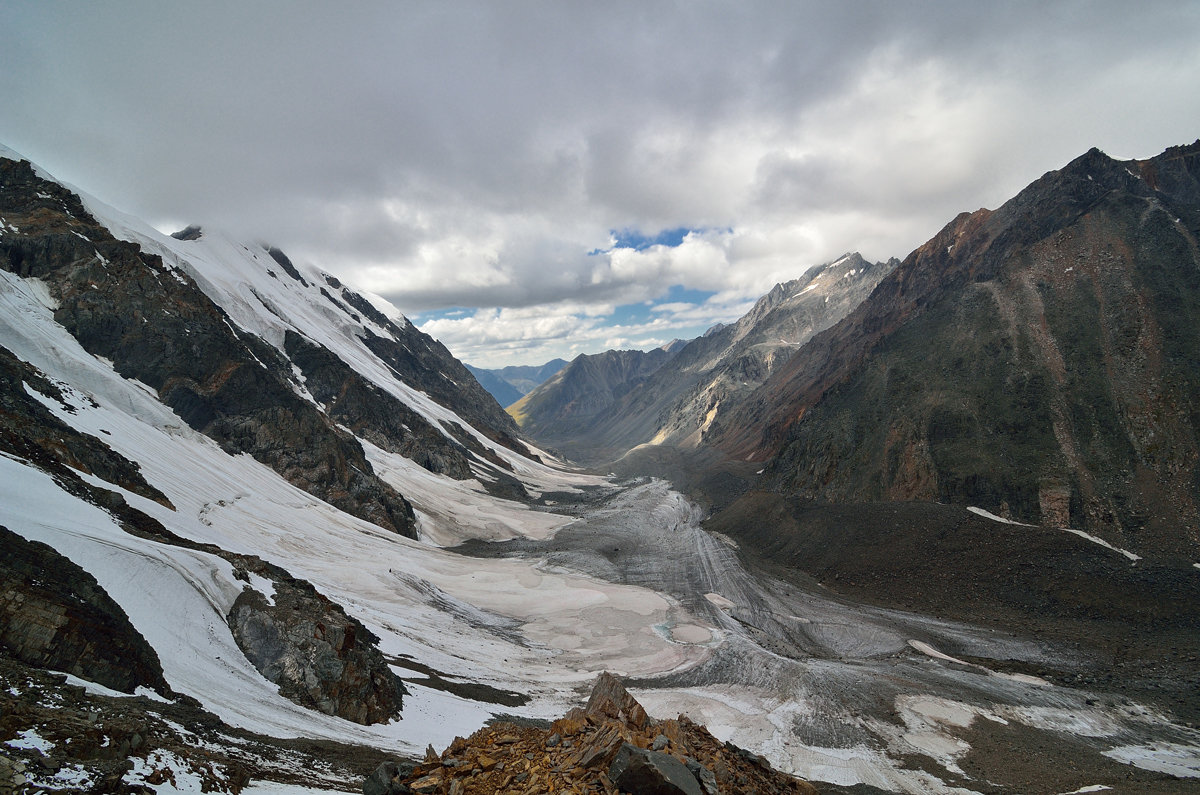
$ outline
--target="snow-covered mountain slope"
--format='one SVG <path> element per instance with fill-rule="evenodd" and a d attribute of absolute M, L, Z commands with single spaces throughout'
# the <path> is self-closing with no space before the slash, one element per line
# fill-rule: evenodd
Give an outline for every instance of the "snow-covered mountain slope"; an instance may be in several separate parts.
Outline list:
<path fill-rule="evenodd" d="M 293 263 L 282 251 L 264 244 L 244 244 L 218 232 L 196 231 L 185 240 L 162 234 L 143 222 L 80 192 L 85 208 L 118 239 L 135 243 L 142 251 L 160 256 L 166 265 L 189 275 L 207 296 L 227 313 L 237 327 L 266 341 L 287 356 L 287 332 L 293 332 L 326 349 L 373 384 L 399 399 L 450 440 L 456 439 L 455 425 L 507 463 L 512 463 L 510 447 L 526 458 L 531 452 L 515 438 L 511 420 L 443 346 L 418 330 L 383 298 L 363 291 L 352 291 L 337 278 L 305 263 Z M 395 347 L 408 356 L 407 367 L 397 366 Z M 297 390 L 307 397 L 300 372 Z"/>
<path fill-rule="evenodd" d="M 561 715 L 602 670 L 625 675 L 654 716 L 686 714 L 787 771 L 841 785 L 909 792 L 1065 791 L 1113 781 L 1155 785 L 1166 775 L 1200 776 L 1200 735 L 1182 720 L 1118 692 L 1086 649 L 998 629 L 854 603 L 814 583 L 791 584 L 746 567 L 733 539 L 702 530 L 700 509 L 658 479 L 620 486 L 550 464 L 451 393 L 457 366 L 337 280 L 260 246 L 236 244 L 211 232 L 169 239 L 5 156 L 0 165 L 0 539 L 59 570 L 30 578 L 0 554 L 0 753 L 61 764 L 37 749 L 93 748 L 115 778 L 101 779 L 103 763 L 63 762 L 57 774 L 39 765 L 39 788 L 79 775 L 110 791 L 156 778 L 163 793 L 198 779 L 235 792 L 233 769 L 217 771 L 211 755 L 244 760 L 246 747 L 284 749 L 290 777 L 251 776 L 356 789 L 382 756 L 418 756 L 430 743 L 439 749 L 501 712 L 542 719 Z M 79 625 L 22 607 L 97 589 L 112 597 L 104 611 L 132 647 L 137 633 L 154 652 L 99 712 L 72 686 L 95 677 L 83 654 L 59 686 L 30 659 Z M 1071 559 L 1125 557 L 1069 533 L 1055 534 Z M 329 759 L 366 755 L 355 780 L 313 763 L 318 745 Z M 1045 758 L 1081 760 L 1080 769 L 1053 768 L 1054 788 L 1019 786 L 1029 768 L 1046 781 Z M 20 649 L 5 641 L 16 622 L 26 624 Z M 1035 754 L 998 753 L 1011 739 Z"/>
<path fill-rule="evenodd" d="M 188 242 L 167 238 L 95 201 L 73 204 L 67 191 L 6 157 L 5 204 L 0 209 L 0 343 L 20 369 L 4 415 L 24 424 L 5 435 L 0 480 L 0 524 L 25 538 L 45 542 L 97 578 L 159 654 L 167 682 L 234 725 L 271 734 L 357 740 L 408 752 L 467 733 L 498 707 L 421 686 L 422 675 L 410 675 L 403 720 L 370 727 L 316 713 L 287 700 L 246 658 L 226 620 L 240 595 L 256 588 L 268 602 L 279 582 L 239 571 L 234 556 L 252 556 L 308 582 L 378 637 L 378 646 L 404 675 L 403 661 L 533 699 L 529 711 L 557 715 L 571 689 L 608 665 L 646 674 L 671 669 L 704 649 L 670 642 L 648 628 L 679 613 L 678 605 L 645 589 L 608 584 L 519 562 L 467 560 L 403 536 L 318 498 L 274 459 L 261 460 L 202 430 L 161 399 L 179 376 L 164 377 L 157 387 L 119 372 L 132 352 L 97 355 L 57 319 L 79 304 L 78 292 L 125 289 L 120 276 L 169 283 L 193 305 L 170 293 L 161 311 L 200 318 L 198 284 L 232 326 L 230 337 L 247 342 L 252 357 L 287 356 L 289 333 L 319 345 L 424 421 L 470 460 L 472 479 L 455 478 L 351 433 L 333 419 L 331 405 L 314 400 L 301 370 L 289 384 L 295 395 L 363 453 L 361 468 L 414 506 L 416 533 L 427 541 L 449 545 L 470 538 L 545 537 L 573 519 L 488 494 L 483 481 L 509 477 L 530 495 L 605 486 L 596 478 L 565 472 L 499 442 L 504 429 L 482 428 L 404 379 L 406 374 L 370 348 L 372 336 L 411 345 L 392 323 L 323 293 L 317 279 L 332 287 L 333 278 L 307 270 L 294 279 L 271 254 L 212 235 Z M 106 481 L 85 454 L 84 441 L 121 463 L 126 475 Z M 593 638 L 559 650 L 553 641 L 595 612 Z M 103 227 L 137 243 L 141 254 L 96 239 Z M 152 261 L 161 256 L 161 270 L 118 269 L 117 256 Z M 47 414 L 71 431 L 67 451 L 63 435 Z M 151 324 L 138 305 L 133 320 Z M 630 624 L 647 628 L 626 638 Z M 122 332 L 120 318 L 103 320 Z M 259 361 L 268 375 L 276 363 Z"/>

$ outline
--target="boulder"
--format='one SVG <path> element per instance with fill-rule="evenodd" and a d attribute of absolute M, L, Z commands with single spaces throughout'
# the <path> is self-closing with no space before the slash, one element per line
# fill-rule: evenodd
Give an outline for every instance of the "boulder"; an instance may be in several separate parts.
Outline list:
<path fill-rule="evenodd" d="M 649 718 L 643 707 L 629 694 L 616 676 L 604 671 L 598 678 L 585 709 L 586 714 L 597 717 L 607 717 L 640 729 L 647 725 Z"/>
<path fill-rule="evenodd" d="M 642 795 L 704 795 L 697 778 L 683 763 L 666 753 L 639 748 L 624 742 L 608 770 L 608 778 L 621 790 Z"/>
<path fill-rule="evenodd" d="M 347 615 L 341 607 L 321 595 L 308 582 L 293 578 L 280 568 L 247 559 L 244 563 L 257 569 L 254 573 L 271 579 L 275 590 L 270 601 L 248 586 L 236 601 L 227 618 L 234 637 L 249 661 L 269 680 L 278 685 L 281 694 L 303 706 L 361 724 L 385 722 L 400 715 L 405 687 L 388 665 L 377 645 L 378 640 L 364 625 Z"/>
<path fill-rule="evenodd" d="M 363 784 L 363 795 L 407 795 L 413 791 L 402 782 L 402 778 L 413 769 L 411 765 L 402 766 L 392 761 L 385 761 L 379 765 Z"/>

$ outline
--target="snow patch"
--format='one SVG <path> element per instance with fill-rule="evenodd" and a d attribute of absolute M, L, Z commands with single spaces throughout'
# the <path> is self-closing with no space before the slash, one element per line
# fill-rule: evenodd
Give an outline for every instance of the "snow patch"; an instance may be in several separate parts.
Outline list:
<path fill-rule="evenodd" d="M 272 580 L 252 571 L 247 572 L 250 582 L 250 587 L 254 590 L 261 594 L 269 605 L 274 606 L 275 585 Z"/>
<path fill-rule="evenodd" d="M 241 789 L 241 795 L 361 795 L 361 790 L 353 793 L 341 790 L 335 790 L 312 788 L 276 782 L 262 781 L 252 783 Z"/>
<path fill-rule="evenodd" d="M 1168 742 L 1159 742 L 1137 746 L 1122 746 L 1103 752 L 1104 755 L 1117 761 L 1147 770 L 1164 773 L 1181 778 L 1200 778 L 1200 749 Z"/>
<path fill-rule="evenodd" d="M 54 775 L 47 778 L 34 776 L 29 783 L 36 787 L 53 790 L 69 788 L 78 791 L 89 791 L 94 785 L 91 773 L 79 764 L 68 764 L 59 769 Z"/>
<path fill-rule="evenodd" d="M 37 733 L 36 729 L 31 728 L 23 731 L 15 738 L 5 742 L 6 746 L 16 749 L 31 750 L 36 750 L 45 755 L 54 748 L 54 743 L 41 737 Z"/>
<path fill-rule="evenodd" d="M 178 793 L 199 793 L 204 792 L 202 777 L 191 769 L 187 762 L 170 751 L 155 749 L 144 759 L 137 757 L 129 757 L 134 769 L 125 774 L 123 781 L 132 786 L 139 786 L 150 789 L 159 795 Z M 165 774 L 166 780 L 156 784 L 150 783 L 149 778 L 161 778 Z"/>
<path fill-rule="evenodd" d="M 1012 674 L 995 671 L 980 664 L 970 663 L 943 653 L 929 644 L 913 639 L 908 641 L 908 645 L 914 649 L 930 657 L 975 669 L 985 672 L 987 675 L 1006 679 L 1024 684 L 1049 687 L 1051 683 L 1042 678 L 1026 674 Z"/>
<path fill-rule="evenodd" d="M 944 768 L 960 776 L 965 775 L 956 762 L 970 750 L 970 745 L 952 734 L 951 729 L 968 729 L 978 714 L 976 708 L 963 703 L 929 695 L 914 696 L 898 696 L 895 702 L 896 709 L 905 725 L 901 740 L 917 752 L 933 759 Z"/>
<path fill-rule="evenodd" d="M 1065 531 L 1076 535 L 1094 543 L 1118 553 L 1124 556 L 1133 562 L 1141 560 L 1141 556 L 1127 550 L 1113 546 L 1105 540 L 1098 537 L 1082 531 L 1070 528 L 1061 528 Z"/>
<path fill-rule="evenodd" d="M 124 698 L 145 697 L 161 703 L 173 703 L 173 701 L 144 686 L 138 686 L 132 694 L 112 689 L 100 684 L 63 672 L 50 672 L 66 677 L 66 684 L 70 686 L 82 687 L 88 695 L 96 695 L 114 698 Z"/>
<path fill-rule="evenodd" d="M 967 510 L 989 520 L 1011 525 L 1029 527 L 1036 527 L 1036 525 L 1032 525 L 1021 523 L 1008 519 L 999 516 L 977 507 L 972 506 L 968 506 Z"/>
<path fill-rule="evenodd" d="M 943 653 L 926 643 L 916 640 L 909 640 L 908 645 L 920 652 L 928 656 L 961 665 L 967 666 L 971 664 Z"/>
<path fill-rule="evenodd" d="M 724 610 L 729 610 L 737 606 L 735 603 L 727 598 L 716 593 L 709 592 L 704 594 L 705 599 L 714 605 Z"/>

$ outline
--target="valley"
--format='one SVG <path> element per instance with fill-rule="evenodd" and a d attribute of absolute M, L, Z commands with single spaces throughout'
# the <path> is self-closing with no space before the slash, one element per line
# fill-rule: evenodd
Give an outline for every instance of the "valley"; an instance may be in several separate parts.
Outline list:
<path fill-rule="evenodd" d="M 276 249 L 194 229 L 170 237 L 60 184 L 13 152 L 0 151 L 0 526 L 13 554 L 4 560 L 3 760 L 31 790 L 187 792 L 180 780 L 231 793 L 355 791 L 380 761 L 414 762 L 501 718 L 544 727 L 583 701 L 601 672 L 615 672 L 653 717 L 684 715 L 755 758 L 834 793 L 1186 792 L 1200 776 L 1200 576 L 1195 558 L 1194 349 L 1197 145 L 1128 168 L 1093 151 L 992 213 L 965 214 L 903 262 L 869 263 L 851 254 L 771 291 L 744 320 L 651 358 L 616 353 L 565 366 L 522 399 L 544 411 L 546 434 L 518 426 L 448 351 L 378 299 Z M 1082 256 L 1072 232 L 1100 227 L 1087 244 L 1116 251 L 1076 286 L 1054 255 Z M 561 446 L 597 468 L 581 469 L 548 448 Z"/>
<path fill-rule="evenodd" d="M 763 755 L 779 769 L 832 785 L 865 785 L 886 792 L 994 792 L 998 787 L 1053 786 L 1066 793 L 1080 786 L 1120 783 L 1123 791 L 1167 792 L 1164 774 L 1196 775 L 1200 734 L 1156 706 L 1120 693 L 1058 686 L 1030 673 L 1085 671 L 1097 664 L 1069 644 L 857 603 L 819 586 L 799 587 L 742 564 L 734 541 L 701 528 L 702 511 L 662 480 L 642 479 L 617 486 L 576 476 L 542 497 L 563 524 L 552 536 L 495 542 L 473 541 L 447 551 L 421 547 L 270 488 L 251 467 L 238 480 L 256 487 L 221 506 L 198 498 L 229 483 L 192 481 L 195 538 L 252 549 L 314 583 L 372 629 L 409 690 L 400 722 L 358 728 L 302 709 L 282 699 L 245 664 L 219 618 L 230 597 L 231 579 L 218 562 L 159 548 L 152 555 L 97 510 L 81 503 L 35 517 L 14 513 L 15 491 L 4 493 L 2 524 L 53 544 L 96 575 L 160 652 L 167 680 L 233 728 L 279 738 L 293 736 L 368 746 L 383 754 L 418 757 L 426 744 L 443 747 L 497 713 L 550 720 L 578 701 L 598 671 L 619 672 L 652 715 L 685 714 L 719 736 Z M 52 482 L 5 459 L 3 483 L 37 505 L 55 502 Z M 1047 746 L 1076 760 L 1077 769 L 1050 774 L 1039 761 L 1017 765 L 1023 754 L 979 753 L 999 742 L 1013 742 L 1026 751 Z M 520 693 L 519 703 L 494 703 L 500 693 Z"/>

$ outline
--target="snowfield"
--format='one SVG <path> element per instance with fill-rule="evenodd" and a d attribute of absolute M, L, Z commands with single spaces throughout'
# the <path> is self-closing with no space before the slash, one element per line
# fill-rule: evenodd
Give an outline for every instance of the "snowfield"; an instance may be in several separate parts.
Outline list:
<path fill-rule="evenodd" d="M 749 574 L 729 545 L 700 529 L 700 509 L 659 481 L 623 485 L 526 458 L 491 441 L 459 416 L 401 381 L 359 339 L 370 320 L 355 321 L 319 294 L 324 274 L 297 263 L 309 286 L 280 273 L 268 253 L 210 233 L 190 243 L 175 240 L 84 195 L 85 204 L 119 237 L 135 242 L 195 280 L 239 327 L 282 349 L 285 330 L 296 329 L 443 429 L 454 422 L 502 458 L 531 493 L 597 491 L 597 505 L 570 517 L 489 496 L 477 480 L 454 481 L 362 440 L 372 468 L 416 506 L 421 541 L 413 541 L 354 518 L 298 489 L 247 455 L 231 456 L 181 421 L 148 387 L 117 375 L 108 362 L 89 355 L 54 318 L 47 285 L 0 271 L 0 343 L 63 387 L 67 405 L 25 387 L 60 419 L 140 464 L 145 479 L 169 498 L 170 508 L 86 475 L 186 539 L 265 559 L 310 582 L 374 632 L 410 690 L 400 721 L 366 727 L 304 709 L 284 698 L 240 653 L 225 618 L 245 586 L 272 597 L 269 581 L 237 581 L 228 562 L 212 554 L 149 541 L 124 532 L 110 514 L 71 495 L 26 460 L 0 455 L 0 524 L 26 538 L 47 543 L 94 576 L 156 650 L 171 688 L 194 697 L 229 724 L 276 737 L 306 737 L 358 743 L 412 756 L 469 734 L 498 712 L 553 719 L 577 704 L 598 673 L 607 670 L 637 680 L 633 692 L 651 714 L 667 718 L 682 712 L 782 769 L 814 780 L 919 793 L 970 792 L 905 763 L 905 755 L 922 754 L 953 774 L 970 746 L 961 738 L 972 725 L 1011 722 L 1049 731 L 1082 734 L 1115 760 L 1181 776 L 1200 777 L 1200 733 L 1118 698 L 1055 687 L 1035 677 L 998 674 L 938 649 L 968 657 L 1037 661 L 1049 654 L 1042 646 L 1013 637 L 889 610 L 860 608 Z M 425 666 L 447 678 L 525 694 L 530 702 L 518 709 L 467 699 L 421 684 Z M 471 539 L 509 543 L 491 557 L 469 557 L 445 548 Z M 281 795 L 305 790 L 263 784 L 245 791 Z"/>

